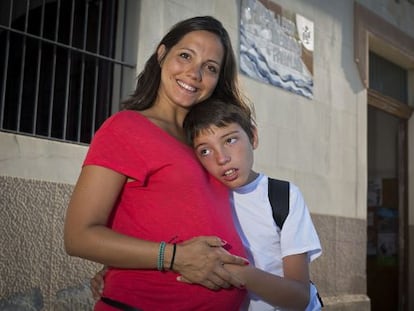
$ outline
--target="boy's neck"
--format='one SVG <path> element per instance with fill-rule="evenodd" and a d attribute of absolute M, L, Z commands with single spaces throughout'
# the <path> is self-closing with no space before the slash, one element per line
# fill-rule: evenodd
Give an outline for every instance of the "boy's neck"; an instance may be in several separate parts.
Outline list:
<path fill-rule="evenodd" d="M 236 188 L 232 188 L 231 190 L 236 192 L 239 193 L 248 193 L 255 189 L 257 187 L 256 186 L 259 182 L 260 177 L 262 174 L 252 171 L 251 170 L 248 181 L 242 185 Z"/>
<path fill-rule="evenodd" d="M 260 174 L 254 171 L 252 169 L 249 174 L 249 176 L 246 182 L 240 186 L 238 187 L 242 187 L 251 183 L 258 178 L 259 175 Z"/>

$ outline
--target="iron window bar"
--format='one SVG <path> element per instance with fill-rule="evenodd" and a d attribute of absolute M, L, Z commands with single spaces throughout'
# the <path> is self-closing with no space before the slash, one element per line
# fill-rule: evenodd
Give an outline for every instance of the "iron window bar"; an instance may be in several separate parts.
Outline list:
<path fill-rule="evenodd" d="M 71 3 L 70 20 L 66 20 L 66 25 L 70 24 L 65 34 L 70 36 L 66 43 L 59 41 L 60 33 L 60 24 L 62 8 L 60 0 L 53 2 L 56 7 L 53 29 L 48 29 L 54 31 L 53 39 L 45 37 L 45 14 L 46 0 L 42 1 L 40 14 L 38 35 L 29 32 L 34 30 L 29 28 L 30 8 L 30 0 L 25 1 L 24 27 L 16 28 L 12 27 L 14 22 L 13 17 L 14 1 L 10 0 L 8 16 L 8 22 L 0 25 L 5 43 L 3 47 L 3 55 L 4 59 L 2 77 L 0 103 L 0 131 L 43 137 L 55 140 L 71 141 L 80 143 L 86 141 L 82 136 L 91 138 L 104 115 L 108 115 L 111 111 L 110 106 L 112 93 L 110 86 L 112 79 L 117 79 L 122 82 L 124 69 L 134 69 L 136 65 L 98 53 L 102 51 L 111 54 L 111 47 L 114 43 L 114 28 L 117 15 L 111 14 L 117 7 L 117 1 L 111 1 L 111 6 L 105 8 L 105 29 L 111 33 L 101 48 L 101 40 L 103 20 L 103 1 L 85 1 L 83 9 L 83 28 L 82 35 L 81 47 L 73 46 L 75 15 L 76 0 Z M 10 65 L 11 39 L 17 47 L 21 56 L 20 63 L 14 63 Z M 37 53 L 36 64 L 32 64 L 26 78 L 25 66 L 27 61 L 26 56 L 29 52 Z M 89 20 L 89 5 L 93 2 L 95 19 Z M 89 98 L 85 119 L 83 117 L 84 112 L 85 96 Z M 59 92 L 62 96 L 63 104 L 56 108 Z M 25 100 L 33 91 L 33 97 L 30 107 Z M 87 38 L 90 25 L 96 28 L 91 37 Z M 92 40 L 94 40 L 95 53 L 87 49 Z M 52 58 L 43 65 L 43 58 L 48 56 L 48 50 Z M 17 107 L 12 107 L 13 98 L 17 92 Z M 13 79 L 11 91 L 8 90 L 8 78 Z M 28 88 L 25 80 L 30 78 L 33 80 Z M 20 66 L 18 78 L 14 69 Z M 76 65 L 71 57 L 76 54 Z M 47 131 L 42 127 L 47 121 Z M 30 38 L 31 50 L 27 50 Z M 124 40 L 124 31 L 120 31 L 121 36 Z M 16 61 L 17 56 L 13 55 L 12 61 Z M 120 66 L 120 71 L 116 71 L 116 66 Z M 62 61 L 67 63 L 60 68 Z M 102 97 L 106 104 L 101 105 Z M 56 87 L 61 88 L 57 94 Z M 10 69 L 13 76 L 9 77 Z M 88 70 L 89 77 L 85 76 Z M 90 76 L 92 81 L 87 81 Z M 85 135 L 85 130 L 90 132 Z M 99 111 L 96 110 L 99 103 Z M 8 109 L 7 115 L 4 109 Z M 32 116 L 27 118 L 31 112 Z"/>

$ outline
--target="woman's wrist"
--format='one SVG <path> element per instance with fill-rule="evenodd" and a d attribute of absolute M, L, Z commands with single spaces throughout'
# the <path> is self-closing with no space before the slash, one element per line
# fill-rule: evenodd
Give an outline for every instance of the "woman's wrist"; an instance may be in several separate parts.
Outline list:
<path fill-rule="evenodd" d="M 174 267 L 177 251 L 177 244 L 175 243 L 171 244 L 166 244 L 165 246 L 163 260 L 163 271 L 174 271 Z"/>
<path fill-rule="evenodd" d="M 162 272 L 165 270 L 164 265 L 165 265 L 164 261 L 165 255 L 166 242 L 162 241 L 161 241 L 159 245 L 159 247 L 157 259 L 157 269 Z"/>

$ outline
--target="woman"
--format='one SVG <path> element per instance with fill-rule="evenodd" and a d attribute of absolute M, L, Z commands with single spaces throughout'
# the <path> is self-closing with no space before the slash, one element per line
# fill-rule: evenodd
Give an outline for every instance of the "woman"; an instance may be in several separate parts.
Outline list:
<path fill-rule="evenodd" d="M 190 107 L 210 97 L 245 106 L 238 90 L 236 78 L 236 63 L 228 34 L 219 21 L 211 17 L 205 16 L 185 20 L 175 25 L 163 38 L 139 75 L 135 93 L 123 104 L 126 109 L 110 117 L 97 132 L 91 144 L 67 210 L 64 236 L 66 252 L 71 255 L 98 262 L 110 267 L 106 276 L 103 297 L 95 306 L 95 310 L 111 310 L 111 303 L 127 305 L 144 310 L 163 310 L 167 307 L 172 310 L 238 310 L 245 294 L 240 281 L 225 270 L 223 264 L 246 264 L 244 250 L 232 222 L 227 189 L 204 171 L 198 162 L 190 146 L 186 146 L 182 123 Z M 196 286 L 176 281 L 178 274 L 192 283 L 203 285 Z"/>

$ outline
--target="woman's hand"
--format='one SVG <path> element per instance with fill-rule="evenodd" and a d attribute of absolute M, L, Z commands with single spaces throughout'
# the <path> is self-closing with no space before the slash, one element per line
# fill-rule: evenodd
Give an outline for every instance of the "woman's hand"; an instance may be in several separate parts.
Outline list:
<path fill-rule="evenodd" d="M 244 288 L 244 284 L 241 280 L 224 268 L 224 264 L 229 264 L 241 266 L 247 265 L 248 261 L 241 257 L 233 255 L 226 251 L 223 247 L 227 244 L 218 237 L 197 237 L 176 245 L 177 246 L 175 258 L 173 266 L 173 270 L 181 275 L 176 280 L 183 282 L 202 285 L 212 290 L 217 290 L 234 286 L 240 288 Z M 104 278 L 107 268 L 103 267 L 104 268 L 97 272 L 90 282 L 91 292 L 95 300 L 100 299 L 104 285 Z M 165 258 L 165 267 L 170 267 L 172 255 L 167 252 Z"/>
<path fill-rule="evenodd" d="M 180 274 L 178 281 L 199 284 L 213 290 L 218 290 L 222 288 L 228 288 L 232 286 L 239 288 L 244 288 L 243 282 L 224 268 L 223 264 L 232 264 L 244 266 L 248 264 L 247 259 L 233 255 L 226 251 L 223 247 L 227 244 L 218 237 L 208 237 L 204 236 L 191 239 L 177 245 L 176 255 L 173 268 L 174 271 Z"/>

